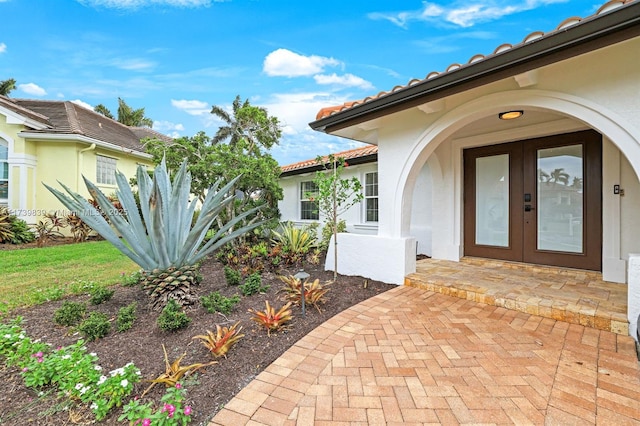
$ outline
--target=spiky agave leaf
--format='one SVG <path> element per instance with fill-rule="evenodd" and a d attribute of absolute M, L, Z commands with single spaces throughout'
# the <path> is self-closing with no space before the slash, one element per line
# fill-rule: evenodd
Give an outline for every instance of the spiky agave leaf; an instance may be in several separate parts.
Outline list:
<path fill-rule="evenodd" d="M 109 219 L 111 226 L 86 199 L 61 183 L 67 194 L 45 185 L 69 210 L 75 213 L 98 233 L 145 270 L 163 269 L 193 265 L 229 241 L 261 225 L 261 221 L 228 232 L 244 219 L 260 210 L 264 206 L 259 206 L 235 217 L 222 226 L 206 244 L 202 244 L 207 233 L 228 204 L 233 202 L 236 195 L 230 192 L 239 176 L 220 188 L 221 180 L 210 188 L 193 228 L 191 224 L 196 206 L 196 200 L 190 200 L 191 176 L 184 161 L 171 183 L 164 159 L 154 172 L 154 179 L 150 178 L 142 166 L 138 167 L 137 174 L 141 216 L 129 183 L 122 173 L 116 172 L 117 194 L 125 213 L 116 211 L 110 201 L 95 184 L 84 178 L 85 183 L 91 195 Z"/>

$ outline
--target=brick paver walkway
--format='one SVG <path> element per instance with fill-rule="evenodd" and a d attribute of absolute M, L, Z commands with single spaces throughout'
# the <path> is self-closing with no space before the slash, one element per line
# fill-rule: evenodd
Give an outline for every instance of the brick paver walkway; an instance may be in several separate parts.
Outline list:
<path fill-rule="evenodd" d="M 298 342 L 241 391 L 212 420 L 211 425 L 266 424 L 270 425 L 317 424 L 567 424 L 640 425 L 640 371 L 633 341 L 630 337 L 423 290 L 402 286 L 363 302 L 329 320 Z"/>

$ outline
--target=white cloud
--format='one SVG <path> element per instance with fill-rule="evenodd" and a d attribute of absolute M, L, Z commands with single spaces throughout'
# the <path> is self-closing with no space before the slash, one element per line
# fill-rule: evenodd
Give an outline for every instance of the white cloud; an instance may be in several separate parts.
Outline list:
<path fill-rule="evenodd" d="M 448 2 L 445 6 L 430 2 L 423 2 L 423 8 L 419 10 L 390 13 L 375 12 L 368 15 L 371 20 L 387 20 L 400 27 L 407 28 L 409 23 L 424 21 L 430 22 L 441 20 L 462 27 L 470 27 L 478 23 L 496 20 L 508 15 L 533 9 L 555 3 L 563 3 L 569 0 L 489 0 L 475 3 L 467 1 Z"/>
<path fill-rule="evenodd" d="M 39 96 L 44 96 L 48 93 L 44 89 L 33 83 L 29 83 L 25 84 L 20 84 L 18 85 L 18 89 L 30 95 Z"/>
<path fill-rule="evenodd" d="M 69 101 L 71 102 L 87 109 L 93 111 L 93 106 L 79 99 Z"/>
<path fill-rule="evenodd" d="M 324 85 L 335 85 L 349 87 L 356 87 L 367 90 L 373 89 L 374 87 L 370 82 L 363 79 L 362 78 L 349 73 L 339 76 L 335 73 L 328 75 L 322 74 L 318 74 L 314 76 L 314 80 L 319 84 Z"/>
<path fill-rule="evenodd" d="M 114 59 L 111 63 L 112 66 L 122 69 L 132 71 L 143 71 L 155 68 L 156 64 L 155 62 L 149 61 L 142 59 Z"/>
<path fill-rule="evenodd" d="M 7 45 L 4 43 L 0 43 L 0 53 L 5 53 L 7 48 Z"/>
<path fill-rule="evenodd" d="M 211 110 L 211 106 L 207 102 L 196 100 L 177 100 L 171 99 L 171 105 L 191 115 L 197 116 L 201 116 L 205 114 L 209 114 Z"/>
<path fill-rule="evenodd" d="M 292 77 L 309 76 L 323 72 L 325 67 L 332 66 L 340 66 L 341 62 L 333 58 L 324 57 L 315 55 L 307 56 L 301 55 L 282 48 L 269 53 L 265 58 L 263 66 L 263 71 L 269 76 L 279 76 Z"/>
<path fill-rule="evenodd" d="M 172 137 L 178 137 L 173 135 L 185 130 L 184 125 L 180 123 L 175 123 L 168 121 L 153 121 L 153 129 L 164 132 L 169 131 L 174 133 L 171 133 Z"/>
<path fill-rule="evenodd" d="M 86 6 L 95 7 L 100 7 L 116 9 L 129 9 L 133 10 L 149 6 L 162 6 L 175 7 L 190 8 L 207 7 L 211 5 L 212 0 L 76 0 L 80 3 Z M 213 2 L 217 2 L 220 0 L 213 0 Z"/>

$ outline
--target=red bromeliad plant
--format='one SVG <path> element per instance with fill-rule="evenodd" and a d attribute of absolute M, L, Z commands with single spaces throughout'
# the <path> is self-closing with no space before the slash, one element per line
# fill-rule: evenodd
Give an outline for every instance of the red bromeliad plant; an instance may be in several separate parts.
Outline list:
<path fill-rule="evenodd" d="M 222 356 L 226 356 L 226 354 L 233 345 L 245 335 L 240 333 L 242 326 L 238 327 L 239 322 L 230 327 L 221 327 L 216 324 L 216 334 L 208 330 L 206 335 L 198 335 L 193 337 L 193 339 L 200 339 L 202 344 L 217 358 Z"/>
<path fill-rule="evenodd" d="M 323 297 L 329 290 L 320 284 L 319 279 L 316 279 L 310 283 L 304 282 L 304 290 L 305 304 L 315 306 L 320 313 L 319 303 L 323 302 Z M 301 303 L 302 281 L 290 275 L 288 276 L 280 276 L 278 277 L 285 285 L 282 290 L 286 293 L 284 297 L 287 300 L 297 305 Z"/>
<path fill-rule="evenodd" d="M 258 311 L 251 309 L 247 310 L 253 314 L 252 320 L 264 326 L 267 330 L 268 334 L 272 331 L 280 330 L 286 323 L 292 319 L 290 305 L 291 307 L 291 301 L 282 307 L 276 312 L 274 308 L 270 306 L 269 302 L 265 300 L 266 307 L 265 311 Z"/>

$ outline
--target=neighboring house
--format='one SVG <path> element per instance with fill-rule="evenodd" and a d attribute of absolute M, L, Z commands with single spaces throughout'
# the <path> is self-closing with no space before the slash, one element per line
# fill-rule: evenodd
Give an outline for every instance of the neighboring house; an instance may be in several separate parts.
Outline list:
<path fill-rule="evenodd" d="M 343 158 L 348 166 L 343 169 L 342 178 L 349 179 L 355 177 L 361 182 L 363 199 L 339 216 L 339 220 L 345 220 L 348 233 L 377 235 L 379 218 L 378 177 L 378 147 L 373 145 L 332 154 L 337 158 Z M 320 230 L 324 226 L 326 218 L 318 211 L 317 201 L 308 199 L 316 189 L 313 181 L 318 171 L 326 170 L 325 164 L 319 164 L 315 158 L 281 167 L 280 185 L 283 189 L 283 199 L 278 203 L 282 221 L 289 221 L 300 227 L 314 223 L 320 223 Z M 412 218 L 411 232 L 418 240 L 417 250 L 419 254 L 431 255 L 431 236 L 429 203 L 431 187 L 430 175 L 425 168 L 416 181 L 416 192 L 421 195 L 414 200 L 415 210 L 421 213 Z M 327 160 L 326 156 L 322 159 Z"/>
<path fill-rule="evenodd" d="M 121 170 L 127 177 L 134 177 L 137 165 L 154 166 L 150 156 L 144 150 L 140 139 L 152 137 L 168 140 L 171 139 L 149 128 L 132 128 L 68 101 L 33 100 L 17 99 L 0 96 L 0 205 L 8 206 L 15 215 L 29 223 L 34 223 L 47 212 L 56 211 L 64 212 L 64 207 L 42 184 L 43 182 L 61 189 L 57 181 L 64 183 L 71 189 L 85 196 L 89 195 L 82 179 L 83 175 L 96 184 L 107 196 L 116 192 L 115 169 Z"/>
<path fill-rule="evenodd" d="M 605 280 L 625 284 L 627 261 L 640 251 L 640 48 L 640 1 L 609 1 L 588 18 L 569 18 L 549 33 L 535 32 L 516 45 L 502 44 L 490 55 L 474 55 L 466 64 L 453 64 L 441 73 L 433 72 L 425 77 L 359 101 L 322 109 L 310 126 L 318 131 L 378 146 L 379 218 L 377 235 L 340 234 L 339 273 L 359 275 L 401 285 L 406 275 L 416 270 L 416 236 L 411 230 L 417 214 L 430 218 L 432 257 L 457 261 L 465 255 L 601 271 Z M 417 178 L 427 169 L 432 189 L 421 194 L 416 187 Z M 416 212 L 416 202 L 426 196 L 427 208 Z M 640 309 L 640 289 L 629 310 Z"/>

